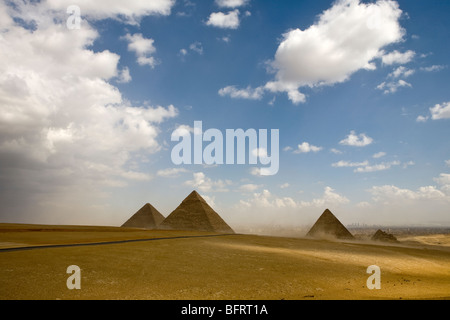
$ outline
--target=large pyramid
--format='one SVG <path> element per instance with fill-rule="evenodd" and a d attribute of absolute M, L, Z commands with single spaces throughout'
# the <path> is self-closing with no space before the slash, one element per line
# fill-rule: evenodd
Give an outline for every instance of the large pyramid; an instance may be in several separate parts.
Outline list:
<path fill-rule="evenodd" d="M 121 226 L 124 227 L 137 228 L 152 229 L 156 229 L 160 223 L 164 220 L 164 216 L 157 210 L 151 204 L 147 203 L 140 209 Z"/>
<path fill-rule="evenodd" d="M 307 234 L 307 236 L 316 237 L 325 237 L 330 236 L 341 239 L 354 239 L 353 235 L 348 231 L 345 227 L 333 214 L 329 209 L 326 209 L 313 226 Z"/>
<path fill-rule="evenodd" d="M 175 210 L 163 221 L 159 227 L 161 229 L 191 230 L 200 231 L 208 231 L 220 233 L 234 233 L 230 226 L 219 216 L 195 190 L 190 194 L 189 194 Z"/>

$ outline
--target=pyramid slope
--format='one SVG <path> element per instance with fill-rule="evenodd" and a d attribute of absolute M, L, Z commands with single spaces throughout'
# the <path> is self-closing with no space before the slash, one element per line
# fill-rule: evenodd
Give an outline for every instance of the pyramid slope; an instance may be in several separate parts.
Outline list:
<path fill-rule="evenodd" d="M 332 214 L 330 210 L 326 209 L 306 235 L 313 237 L 328 236 L 332 236 L 341 239 L 354 239 L 353 235 L 349 232 L 341 222 Z"/>
<path fill-rule="evenodd" d="M 164 220 L 164 216 L 157 210 L 151 204 L 147 203 L 140 209 L 121 226 L 123 227 L 138 228 L 153 229 L 157 228 L 160 223 Z"/>
<path fill-rule="evenodd" d="M 185 198 L 182 202 L 161 224 L 158 228 L 165 229 L 189 230 L 202 231 L 206 231 L 222 233 L 234 233 L 231 227 L 220 217 L 218 213 L 214 211 L 202 197 L 194 190 L 194 191 Z"/>
<path fill-rule="evenodd" d="M 394 242 L 398 242 L 397 238 L 393 235 L 389 233 L 385 232 L 380 229 L 378 229 L 371 238 L 371 240 L 375 241 Z"/>

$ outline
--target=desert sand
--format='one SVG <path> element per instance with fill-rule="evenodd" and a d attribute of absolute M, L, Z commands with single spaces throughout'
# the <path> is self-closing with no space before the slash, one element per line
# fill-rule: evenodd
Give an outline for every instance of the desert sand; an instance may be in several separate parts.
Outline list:
<path fill-rule="evenodd" d="M 93 243 L 134 239 L 160 239 L 137 242 L 117 243 L 102 245 L 45 248 L 11 251 L 0 251 L 0 299 L 185 299 L 189 300 L 212 299 L 267 299 L 271 300 L 332 299 L 450 299 L 450 246 L 436 244 L 436 235 L 416 237 L 414 241 L 386 244 L 364 241 L 339 241 L 238 234 L 212 236 L 211 232 L 154 230 L 109 227 L 51 226 L 0 224 L 0 249 L 62 244 Z M 81 290 L 69 290 L 65 284 L 69 275 L 65 271 L 70 264 L 81 267 Z M 369 290 L 366 286 L 367 275 L 366 270 L 369 265 L 378 265 L 381 270 L 381 289 Z M 449 244 L 449 235 L 439 235 L 439 243 Z"/>

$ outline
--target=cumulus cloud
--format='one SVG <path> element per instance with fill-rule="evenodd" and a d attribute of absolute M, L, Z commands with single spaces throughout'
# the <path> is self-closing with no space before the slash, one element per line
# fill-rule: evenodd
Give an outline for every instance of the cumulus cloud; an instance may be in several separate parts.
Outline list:
<path fill-rule="evenodd" d="M 339 144 L 344 145 L 360 147 L 363 147 L 369 145 L 373 142 L 372 138 L 363 133 L 358 135 L 355 131 L 352 130 L 348 136 L 344 139 L 339 142 Z"/>
<path fill-rule="evenodd" d="M 54 2 L 20 2 L 17 6 L 7 7 L 9 16 L 25 21 L 24 25 L 34 25 L 32 30 L 7 19 L 2 21 L 0 32 L 0 173 L 3 186 L 10 185 L 1 192 L 2 203 L 21 197 L 20 201 L 14 203 L 18 212 L 27 212 L 26 206 L 33 204 L 33 212 L 51 212 L 65 203 L 73 205 L 61 212 L 89 214 L 88 206 L 105 195 L 103 191 L 104 187 L 120 187 L 134 181 L 146 181 L 153 176 L 140 170 L 140 160 L 160 150 L 158 124 L 177 115 L 179 111 L 173 106 L 135 106 L 126 101 L 117 87 L 111 84 L 111 80 L 128 81 L 127 69 L 118 70 L 119 56 L 107 50 L 95 51 L 91 48 L 98 35 L 97 31 L 85 21 L 81 29 L 71 32 L 52 11 Z M 112 1 L 112 8 L 119 3 Z M 85 210 L 78 210 L 83 204 Z"/>
<path fill-rule="evenodd" d="M 426 122 L 429 118 L 430 117 L 426 116 L 419 115 L 416 119 L 417 122 Z"/>
<path fill-rule="evenodd" d="M 289 31 L 283 35 L 283 39 L 278 48 L 274 60 L 271 64 L 276 71 L 276 82 L 279 90 L 291 93 L 290 99 L 300 101 L 299 94 L 295 94 L 295 89 L 304 86 L 312 86 L 329 85 L 345 81 L 355 72 L 362 69 L 371 70 L 375 68 L 373 60 L 381 56 L 383 47 L 401 40 L 405 32 L 398 23 L 402 12 L 395 1 L 378 1 L 374 3 L 362 3 L 358 0 L 339 0 L 332 7 L 321 14 L 317 22 L 305 30 L 295 29 Z"/>
<path fill-rule="evenodd" d="M 262 185 L 250 184 L 244 184 L 246 185 L 242 185 L 239 187 L 239 191 L 249 193 L 249 192 L 253 192 L 260 188 L 261 186 Z"/>
<path fill-rule="evenodd" d="M 431 65 L 433 66 L 425 67 L 421 67 L 420 70 L 422 71 L 429 72 L 433 72 L 442 70 L 447 67 L 444 65 Z"/>
<path fill-rule="evenodd" d="M 167 169 L 162 169 L 157 171 L 157 175 L 161 177 L 165 177 L 172 178 L 177 177 L 182 173 L 184 173 L 189 172 L 189 171 L 183 168 L 169 168 Z"/>
<path fill-rule="evenodd" d="M 402 53 L 396 50 L 393 50 L 395 51 L 389 53 L 382 56 L 382 63 L 386 65 L 399 64 L 405 64 L 409 62 L 414 58 L 415 54 L 415 52 L 411 50 L 405 51 L 407 52 Z"/>
<path fill-rule="evenodd" d="M 450 185 L 450 174 L 445 173 L 441 173 L 439 177 L 437 178 L 433 178 L 435 179 L 433 180 L 442 185 Z"/>
<path fill-rule="evenodd" d="M 207 25 L 225 29 L 236 29 L 238 28 L 240 23 L 239 16 L 239 11 L 240 10 L 237 9 L 230 11 L 227 13 L 219 12 L 215 12 L 211 13 L 206 23 Z"/>
<path fill-rule="evenodd" d="M 215 0 L 216 4 L 220 7 L 233 8 L 240 7 L 248 4 L 249 2 L 249 0 Z"/>
<path fill-rule="evenodd" d="M 330 153 L 331 152 L 335 154 L 342 154 L 343 152 L 335 148 L 331 148 L 333 149 L 330 149 Z"/>
<path fill-rule="evenodd" d="M 431 118 L 431 119 L 435 120 L 444 119 L 450 119 L 450 102 L 445 102 L 441 104 L 436 104 L 434 107 L 430 108 Z"/>
<path fill-rule="evenodd" d="M 434 186 L 429 186 L 421 187 L 416 191 L 408 189 L 404 189 L 391 185 L 386 185 L 382 186 L 376 186 L 372 187 L 369 191 L 372 195 L 374 201 L 379 202 L 389 203 L 393 203 L 397 201 L 404 201 L 427 200 L 450 200 L 450 197 L 440 190 Z"/>
<path fill-rule="evenodd" d="M 376 87 L 377 89 L 382 90 L 384 94 L 394 93 L 397 92 L 398 88 L 405 87 L 410 87 L 411 89 L 412 85 L 411 84 L 401 79 L 397 81 L 383 82 Z"/>
<path fill-rule="evenodd" d="M 296 201 L 290 197 L 281 197 L 273 195 L 269 190 L 265 189 L 262 192 L 253 194 L 252 198 L 240 201 L 240 205 L 246 208 L 294 208 L 298 209 L 302 208 L 315 207 L 321 208 L 329 206 L 335 206 L 345 204 L 349 202 L 347 198 L 335 192 L 335 190 L 327 186 L 324 191 L 321 197 L 312 199 L 311 201 Z"/>
<path fill-rule="evenodd" d="M 124 6 L 124 0 L 98 0 L 94 1 L 86 0 L 46 0 L 45 5 L 50 9 L 66 12 L 65 9 L 71 5 L 76 5 L 80 7 L 82 15 L 92 19 L 98 20 L 110 18 L 120 20 L 127 23 L 133 24 L 137 24 L 140 18 L 149 15 L 168 15 L 171 13 L 171 9 L 175 3 L 175 0 L 154 0 L 150 1 L 132 0 L 128 0 Z"/>
<path fill-rule="evenodd" d="M 355 167 L 366 166 L 368 165 L 368 161 L 360 162 L 354 162 L 344 161 L 342 160 L 332 164 L 332 167 Z"/>
<path fill-rule="evenodd" d="M 429 119 L 435 120 L 448 119 L 450 118 L 450 102 L 443 102 L 445 103 L 437 104 L 429 109 L 430 111 L 430 115 L 420 115 L 416 118 L 416 122 L 425 122 Z"/>
<path fill-rule="evenodd" d="M 190 43 L 189 49 L 201 55 L 203 54 L 203 47 L 201 42 L 197 41 L 195 42 L 191 44 Z"/>
<path fill-rule="evenodd" d="M 208 177 L 202 172 L 193 173 L 193 179 L 185 182 L 184 184 L 193 188 L 195 188 L 203 192 L 229 192 L 229 186 L 233 183 L 229 180 L 222 180 L 220 179 L 215 181 Z"/>
<path fill-rule="evenodd" d="M 398 66 L 393 72 L 388 75 L 388 77 L 396 78 L 403 77 L 408 77 L 415 73 L 415 71 L 411 69 L 406 68 L 402 66 Z"/>
<path fill-rule="evenodd" d="M 131 81 L 132 79 L 130 72 L 128 67 L 124 67 L 119 73 L 118 79 L 117 82 L 120 83 L 127 83 Z"/>
<path fill-rule="evenodd" d="M 379 153 L 375 153 L 372 157 L 376 159 L 380 158 L 385 156 L 387 154 L 384 152 L 377 152 Z"/>
<path fill-rule="evenodd" d="M 262 98 L 264 91 L 263 87 L 259 87 L 254 89 L 250 87 L 248 87 L 244 89 L 237 89 L 236 86 L 228 86 L 219 90 L 218 92 L 220 96 L 228 96 L 232 98 L 238 98 L 252 100 L 259 100 Z"/>
<path fill-rule="evenodd" d="M 292 103 L 297 104 L 306 102 L 306 95 L 299 89 L 303 87 L 312 87 L 330 85 L 347 81 L 352 74 L 360 70 L 376 70 L 375 59 L 384 59 L 385 64 L 399 63 L 412 58 L 413 51 L 408 51 L 404 54 L 393 52 L 387 54 L 383 51 L 384 47 L 402 41 L 405 32 L 398 22 L 402 14 L 397 2 L 380 0 L 372 3 L 363 3 L 359 0 L 337 0 L 332 7 L 321 14 L 316 22 L 305 30 L 297 29 L 290 30 L 284 34 L 273 59 L 268 65 L 275 75 L 275 79 L 266 83 L 264 89 L 273 93 L 285 92 Z M 219 19 L 224 20 L 223 13 Z"/>
<path fill-rule="evenodd" d="M 128 41 L 128 50 L 135 52 L 137 57 L 137 61 L 139 65 L 148 65 L 153 68 L 158 64 L 155 58 L 151 55 L 156 52 L 156 48 L 153 46 L 154 40 L 150 39 L 144 38 L 142 34 L 138 33 L 133 35 L 127 34 L 122 38 Z"/>
<path fill-rule="evenodd" d="M 303 142 L 297 146 L 297 149 L 292 152 L 295 153 L 305 153 L 314 152 L 318 152 L 323 149 L 322 147 L 318 147 L 313 145 L 311 145 L 307 142 Z"/>
<path fill-rule="evenodd" d="M 360 167 L 355 169 L 354 172 L 359 173 L 363 173 L 380 171 L 387 170 L 394 166 L 400 165 L 402 163 L 399 161 L 391 161 L 393 162 L 389 162 L 372 165 L 368 165 Z"/>

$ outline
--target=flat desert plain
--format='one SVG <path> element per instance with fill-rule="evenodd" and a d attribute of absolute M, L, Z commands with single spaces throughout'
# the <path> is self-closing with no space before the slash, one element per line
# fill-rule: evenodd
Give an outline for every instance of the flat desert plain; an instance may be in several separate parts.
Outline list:
<path fill-rule="evenodd" d="M 450 256 L 449 235 L 416 238 L 397 244 L 383 244 L 367 241 L 338 241 L 251 235 L 246 234 L 220 235 L 204 232 L 143 230 L 111 227 L 49 226 L 10 224 L 0 224 L 0 299 L 151 299 L 166 300 L 183 299 L 192 300 L 215 299 L 249 300 L 312 299 L 450 299 Z M 366 284 L 368 278 L 367 267 L 376 264 L 381 270 L 381 288 L 369 290 Z M 72 265 L 79 265 L 81 289 L 68 290 L 67 279 L 72 275 L 67 273 L 67 268 Z M 68 245 L 93 243 L 93 245 L 70 246 Z"/>

